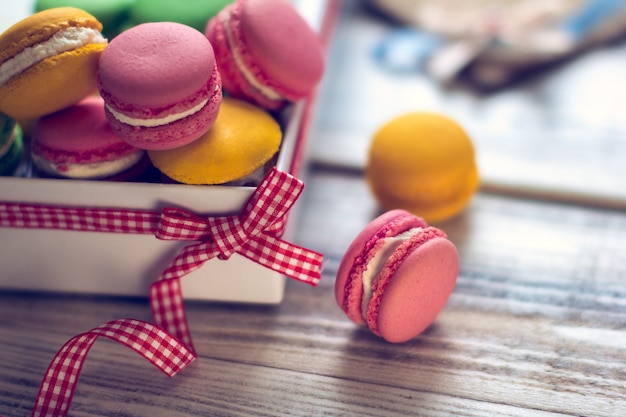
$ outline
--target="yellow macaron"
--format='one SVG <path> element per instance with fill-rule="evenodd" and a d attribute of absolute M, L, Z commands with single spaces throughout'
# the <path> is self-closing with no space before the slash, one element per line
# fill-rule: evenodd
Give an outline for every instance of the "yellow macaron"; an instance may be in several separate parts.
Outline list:
<path fill-rule="evenodd" d="M 80 9 L 68 7 L 51 9 L 34 14 L 16 23 L 0 35 L 0 111 L 18 119 L 31 119 L 55 112 L 76 103 L 96 90 L 97 73 L 99 58 L 108 41 L 101 35 L 102 25 L 94 16 Z"/>
<path fill-rule="evenodd" d="M 202 185 L 230 183 L 252 174 L 264 166 L 278 152 L 282 139 L 282 132 L 279 124 L 269 113 L 254 105 L 244 101 L 225 97 L 222 101 L 217 119 L 209 131 L 198 139 L 184 146 L 168 150 L 147 152 L 155 167 L 169 178 L 180 183 Z"/>
<path fill-rule="evenodd" d="M 480 183 L 473 144 L 465 131 L 457 122 L 446 116 L 437 113 L 413 112 L 396 117 L 385 124 L 376 132 L 370 145 L 366 169 L 366 179 L 376 199 L 385 210 L 402 209 L 409 211 L 423 218 L 429 223 L 435 223 L 447 220 L 459 214 L 467 205 Z"/>

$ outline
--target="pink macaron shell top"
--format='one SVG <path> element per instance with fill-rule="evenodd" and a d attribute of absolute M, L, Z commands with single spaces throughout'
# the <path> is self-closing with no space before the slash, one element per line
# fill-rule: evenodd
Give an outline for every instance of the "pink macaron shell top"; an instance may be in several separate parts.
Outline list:
<path fill-rule="evenodd" d="M 308 95 L 320 81 L 324 70 L 324 60 L 321 44 L 315 33 L 292 5 L 284 0 L 240 0 L 226 8 L 207 24 L 206 35 L 214 45 L 218 63 L 223 76 L 224 89 L 231 95 L 246 98 L 265 108 L 278 109 L 287 101 L 295 101 Z M 239 67 L 242 63 L 246 72 L 256 79 L 254 86 L 249 82 Z M 240 63 L 235 59 L 235 55 L 239 57 Z"/>
<path fill-rule="evenodd" d="M 54 163 L 82 164 L 116 160 L 121 157 L 142 151 L 121 140 L 110 127 L 105 116 L 104 103 L 100 97 L 89 97 L 71 107 L 43 117 L 38 121 L 33 135 L 32 152 Z"/>
<path fill-rule="evenodd" d="M 111 41 L 101 56 L 98 76 L 100 92 L 109 106 L 122 113 L 135 118 L 148 118 L 162 117 L 186 110 L 215 95 L 215 90 L 222 87 L 215 76 L 216 62 L 212 46 L 204 34 L 188 26 L 170 22 L 153 22 L 139 25 L 125 31 Z"/>
<path fill-rule="evenodd" d="M 358 324 L 366 324 L 362 312 L 363 286 L 363 274 L 367 269 L 370 262 L 383 245 L 385 238 L 398 235 L 414 228 L 426 227 L 425 223 L 421 218 L 402 210 L 391 210 L 381 215 L 368 224 L 354 239 L 346 251 L 339 266 L 335 283 L 335 296 L 338 304 L 346 314 L 349 319 Z"/>
<path fill-rule="evenodd" d="M 372 332 L 392 343 L 402 343 L 415 337 L 425 330 L 435 319 L 447 302 L 455 286 L 459 269 L 458 253 L 455 247 L 439 229 L 427 228 L 402 244 L 389 259 L 373 285 L 372 296 L 367 307 L 367 322 Z"/>

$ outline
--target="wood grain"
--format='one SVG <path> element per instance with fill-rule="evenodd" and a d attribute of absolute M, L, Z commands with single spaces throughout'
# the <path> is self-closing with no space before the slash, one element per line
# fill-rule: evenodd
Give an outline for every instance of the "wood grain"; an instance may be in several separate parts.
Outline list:
<path fill-rule="evenodd" d="M 376 207 L 361 177 L 329 171 L 311 171 L 302 203 L 297 242 L 324 252 L 328 259 L 320 287 L 313 288 L 294 282 L 288 283 L 286 301 L 278 306 L 239 305 L 187 302 L 187 311 L 200 359 L 170 380 L 135 354 L 107 341 L 97 342 L 84 367 L 70 415 L 167 416 L 322 415 L 529 416 L 618 416 L 626 407 L 626 282 L 626 213 L 480 194 L 462 216 L 441 226 L 460 249 L 462 265 L 458 284 L 445 310 L 425 333 L 407 344 L 391 345 L 349 322 L 334 302 L 333 282 L 338 259 L 358 230 L 376 214 Z M 40 294 L 0 293 L 0 415 L 14 417 L 29 415 L 42 375 L 55 352 L 69 337 L 119 316 L 150 320 L 147 300 Z"/>

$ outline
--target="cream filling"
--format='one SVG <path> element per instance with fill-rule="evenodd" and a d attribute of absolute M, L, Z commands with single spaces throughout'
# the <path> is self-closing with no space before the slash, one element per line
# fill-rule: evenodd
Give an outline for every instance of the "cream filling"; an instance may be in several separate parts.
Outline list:
<path fill-rule="evenodd" d="M 1 147 L 0 148 L 0 157 L 2 157 L 8 152 L 12 145 L 15 139 L 15 130 L 13 130 L 5 144 Z"/>
<path fill-rule="evenodd" d="M 384 238 L 382 246 L 367 265 L 362 277 L 363 284 L 362 313 L 363 318 L 367 318 L 367 308 L 372 296 L 372 291 L 373 283 L 375 279 L 383 269 L 386 261 L 401 244 L 407 239 L 422 228 L 414 228 L 395 236 Z"/>
<path fill-rule="evenodd" d="M 144 155 L 144 152 L 134 152 L 111 161 L 106 161 L 86 164 L 72 163 L 65 163 L 57 164 L 49 161 L 35 154 L 32 155 L 33 162 L 38 169 L 50 175 L 76 179 L 93 179 L 104 178 L 112 176 L 122 172 L 138 163 Z"/>
<path fill-rule="evenodd" d="M 236 47 L 234 38 L 229 24 L 230 14 L 225 13 L 223 16 L 222 22 L 224 26 L 227 40 L 232 56 L 239 70 L 247 81 L 257 90 L 267 98 L 278 101 L 285 100 L 285 98 L 272 89 L 261 84 L 251 72 L 246 67 L 239 51 Z"/>
<path fill-rule="evenodd" d="M 108 104 L 106 106 L 109 112 L 119 121 L 128 125 L 140 127 L 155 127 L 165 125 L 187 117 L 200 111 L 210 101 L 207 99 L 202 101 L 197 105 L 185 111 L 167 116 L 162 118 L 148 119 L 142 119 L 132 118 L 114 110 Z"/>
<path fill-rule="evenodd" d="M 26 48 L 12 58 L 6 61 L 0 65 L 0 86 L 7 82 L 10 78 L 22 72 L 33 65 L 43 60 L 67 51 L 73 50 L 89 44 L 106 44 L 107 40 L 100 32 L 92 28 L 76 27 L 72 27 L 58 31 L 50 39 L 35 45 Z"/>

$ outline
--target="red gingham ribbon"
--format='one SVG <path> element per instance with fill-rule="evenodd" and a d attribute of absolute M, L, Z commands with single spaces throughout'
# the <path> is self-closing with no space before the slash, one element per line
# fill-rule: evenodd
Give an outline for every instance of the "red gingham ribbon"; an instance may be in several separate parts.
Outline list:
<path fill-rule="evenodd" d="M 89 351 L 98 337 L 104 337 L 122 344 L 143 356 L 164 373 L 171 377 L 192 362 L 196 357 L 195 353 L 161 329 L 147 322 L 131 319 L 120 319 L 106 323 L 87 332 L 78 335 L 69 340 L 58 352 L 49 366 L 39 390 L 32 416 L 66 416 L 69 410 L 80 372 Z"/>
<path fill-rule="evenodd" d="M 28 228 L 39 229 L 52 229 L 78 231 L 138 234 L 155 234 L 160 214 L 147 211 L 139 211 L 62 207 L 57 207 L 32 204 L 0 202 L 0 227 Z"/>
<path fill-rule="evenodd" d="M 274 168 L 256 189 L 239 215 L 204 218 L 182 209 L 166 208 L 162 213 L 134 210 L 57 207 L 22 203 L 0 202 L 0 227 L 35 228 L 98 232 L 142 234 L 155 234 L 158 239 L 199 241 L 184 248 L 156 282 L 151 286 L 150 297 L 151 307 L 157 327 L 143 321 L 124 319 L 111 322 L 74 337 L 63 346 L 48 368 L 38 395 L 32 416 L 66 416 L 68 411 L 82 365 L 90 348 L 98 337 L 102 336 L 119 342 L 135 350 L 168 375 L 172 376 L 196 358 L 185 314 L 180 279 L 212 258 L 227 259 L 236 253 L 289 277 L 313 285 L 319 282 L 323 255 L 279 239 L 286 221 L 286 216 L 302 192 L 304 183 L 289 174 Z"/>
<path fill-rule="evenodd" d="M 193 346 L 184 311 L 183 300 L 179 279 L 199 267 L 205 262 L 213 258 L 226 259 L 237 253 L 275 271 L 297 280 L 314 285 L 319 282 L 322 259 L 322 255 L 280 239 L 276 235 L 280 233 L 287 214 L 302 192 L 304 185 L 301 181 L 287 173 L 274 168 L 265 178 L 246 204 L 240 214 L 232 216 L 203 218 L 182 209 L 167 209 L 163 211 L 156 234 L 157 238 L 167 240 L 187 240 L 200 242 L 185 247 L 151 287 L 150 297 L 153 315 L 156 322 L 189 346 Z"/>

